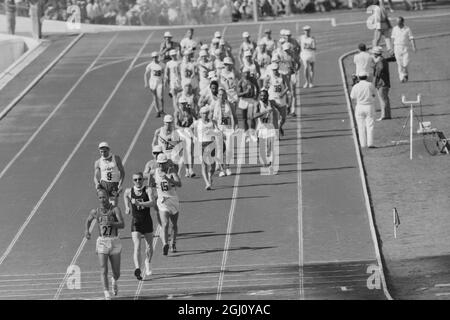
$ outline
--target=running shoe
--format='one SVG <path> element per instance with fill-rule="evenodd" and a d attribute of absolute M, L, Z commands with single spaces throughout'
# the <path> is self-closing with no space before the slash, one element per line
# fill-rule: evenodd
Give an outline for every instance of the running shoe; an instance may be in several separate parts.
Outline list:
<path fill-rule="evenodd" d="M 151 269 L 150 262 L 146 260 L 145 261 L 145 265 L 146 269 L 145 271 L 145 275 L 148 276 L 152 275 L 152 271 Z"/>
<path fill-rule="evenodd" d="M 169 248 L 169 244 L 167 244 L 163 246 L 163 255 L 167 256 L 168 254 Z"/>
<path fill-rule="evenodd" d="M 105 300 L 111 300 L 111 296 L 109 292 L 110 291 L 105 290 L 104 292 L 105 298 Z"/>
<path fill-rule="evenodd" d="M 233 173 L 231 171 L 228 167 L 226 170 L 226 175 L 229 176 Z"/>
<path fill-rule="evenodd" d="M 190 177 L 190 173 L 187 171 L 186 170 L 185 177 L 188 178 Z"/>
<path fill-rule="evenodd" d="M 224 177 L 226 175 L 224 171 L 220 171 L 219 173 L 219 177 Z"/>
<path fill-rule="evenodd" d="M 289 114 L 291 116 L 289 117 L 295 118 L 297 116 L 295 112 L 293 112 Z"/>
<path fill-rule="evenodd" d="M 284 130 L 281 128 L 279 128 L 279 129 L 281 136 L 284 136 Z"/>
<path fill-rule="evenodd" d="M 118 286 L 117 282 L 114 278 L 110 278 L 112 279 L 113 293 L 113 295 L 116 296 L 118 295 Z"/>
<path fill-rule="evenodd" d="M 311 82 L 309 85 L 309 88 L 313 88 L 314 86 L 313 82 L 312 84 Z"/>
<path fill-rule="evenodd" d="M 161 113 L 159 110 L 156 115 L 156 118 L 160 118 L 161 117 Z"/>
<path fill-rule="evenodd" d="M 190 177 L 195 177 L 196 175 L 192 170 L 190 173 Z"/>
<path fill-rule="evenodd" d="M 140 268 L 136 268 L 138 269 L 135 269 L 134 274 L 137 279 L 137 280 L 141 281 L 142 279 L 141 272 Z"/>
<path fill-rule="evenodd" d="M 174 253 L 177 252 L 176 245 L 174 242 L 171 246 L 170 251 Z"/>
<path fill-rule="evenodd" d="M 204 188 L 209 191 L 211 190 L 211 185 L 208 185 Z"/>
<path fill-rule="evenodd" d="M 309 84 L 307 83 L 305 83 L 303 87 L 304 88 L 308 88 Z"/>

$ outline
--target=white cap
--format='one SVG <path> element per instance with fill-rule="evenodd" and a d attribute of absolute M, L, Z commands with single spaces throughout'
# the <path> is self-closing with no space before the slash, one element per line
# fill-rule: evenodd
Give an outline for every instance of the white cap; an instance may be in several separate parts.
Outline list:
<path fill-rule="evenodd" d="M 156 145 L 152 147 L 152 153 L 161 152 L 163 152 L 162 146 L 160 145 Z"/>
<path fill-rule="evenodd" d="M 204 44 L 199 48 L 202 50 L 208 50 L 209 47 L 208 44 Z"/>
<path fill-rule="evenodd" d="M 275 70 L 279 69 L 279 67 L 278 63 L 271 63 L 270 68 L 271 70 Z"/>
<path fill-rule="evenodd" d="M 250 36 L 248 32 L 243 32 L 242 37 L 245 38 L 249 37 Z"/>
<path fill-rule="evenodd" d="M 266 29 L 265 28 L 264 33 L 268 34 L 266 33 L 271 33 L 272 32 L 271 29 Z"/>
<path fill-rule="evenodd" d="M 200 58 L 201 57 L 209 55 L 208 54 L 205 50 L 201 50 L 199 53 Z"/>
<path fill-rule="evenodd" d="M 106 142 L 101 142 L 98 147 L 99 149 L 103 148 L 107 148 L 110 149 L 109 144 Z"/>
<path fill-rule="evenodd" d="M 210 111 L 209 108 L 210 107 L 204 106 L 201 108 L 200 108 L 199 112 L 200 114 L 204 113 L 208 113 Z"/>
<path fill-rule="evenodd" d="M 290 48 L 290 43 L 286 42 L 287 43 L 283 43 L 282 48 L 284 50 L 289 50 Z"/>
<path fill-rule="evenodd" d="M 218 48 L 214 50 L 214 54 L 217 55 L 223 52 L 222 51 L 220 48 Z"/>
<path fill-rule="evenodd" d="M 157 57 L 159 56 L 158 52 L 154 51 L 151 53 L 151 56 L 152 58 Z"/>
<path fill-rule="evenodd" d="M 279 44 L 280 43 L 282 44 L 286 42 L 286 39 L 284 38 L 280 38 L 279 40 Z"/>
<path fill-rule="evenodd" d="M 225 64 L 233 65 L 233 62 L 231 58 L 229 57 L 225 57 L 223 61 L 224 65 Z"/>
<path fill-rule="evenodd" d="M 165 115 L 164 118 L 163 122 L 164 120 L 164 124 L 165 123 L 173 122 L 173 118 L 172 115 Z"/>
<path fill-rule="evenodd" d="M 220 31 L 216 31 L 214 34 L 214 38 L 220 38 L 221 36 L 221 35 Z"/>
<path fill-rule="evenodd" d="M 285 31 L 285 29 L 281 29 L 280 31 L 280 35 L 284 36 L 285 34 L 286 29 Z"/>
<path fill-rule="evenodd" d="M 250 50 L 246 50 L 244 53 L 244 57 L 251 56 L 252 56 L 252 54 Z"/>
<path fill-rule="evenodd" d="M 311 30 L 311 27 L 308 25 L 306 25 L 301 29 L 306 30 Z"/>
<path fill-rule="evenodd" d="M 259 39 L 258 46 L 267 45 L 265 41 L 261 39 L 260 41 Z"/>
<path fill-rule="evenodd" d="M 224 67 L 224 63 L 222 61 L 218 61 L 217 65 L 216 66 L 217 69 L 223 69 Z"/>
<path fill-rule="evenodd" d="M 186 49 L 184 52 L 185 57 L 186 56 L 193 53 L 193 50 L 189 48 L 190 49 Z"/>
<path fill-rule="evenodd" d="M 166 154 L 162 153 L 158 155 L 157 159 L 157 163 L 166 163 L 168 160 Z"/>
<path fill-rule="evenodd" d="M 173 56 L 171 55 L 177 55 L 177 51 L 174 49 L 173 49 L 169 51 L 169 55 Z"/>
<path fill-rule="evenodd" d="M 168 31 L 167 30 L 164 34 L 165 39 L 167 37 L 171 38 L 172 36 L 170 32 Z"/>

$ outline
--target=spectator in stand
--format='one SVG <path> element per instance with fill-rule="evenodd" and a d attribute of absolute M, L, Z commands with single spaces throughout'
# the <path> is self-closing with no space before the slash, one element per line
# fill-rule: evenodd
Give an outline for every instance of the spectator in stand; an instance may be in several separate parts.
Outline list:
<path fill-rule="evenodd" d="M 160 12 L 159 16 L 158 17 L 158 25 L 169 25 L 169 23 L 167 9 L 163 7 Z"/>
<path fill-rule="evenodd" d="M 128 18 L 124 10 L 120 10 L 116 17 L 116 25 L 124 26 L 125 25 L 129 25 Z"/>
<path fill-rule="evenodd" d="M 104 16 L 99 0 L 94 0 L 93 9 L 93 23 L 98 24 L 102 24 L 103 22 L 103 16 Z"/>
<path fill-rule="evenodd" d="M 88 19 L 87 14 L 86 5 L 87 5 L 86 1 L 79 1 L 77 2 L 80 9 L 80 15 L 81 23 L 86 23 Z"/>
<path fill-rule="evenodd" d="M 177 7 L 169 7 L 167 12 L 169 23 L 170 24 L 172 25 L 177 24 L 179 18 L 178 9 Z"/>
<path fill-rule="evenodd" d="M 89 2 L 86 6 L 86 9 L 87 17 L 90 23 L 94 23 L 95 12 L 94 11 L 94 0 L 89 0 Z"/>
<path fill-rule="evenodd" d="M 148 26 L 151 25 L 152 19 L 151 20 L 152 16 L 149 7 L 146 5 L 145 4 L 142 8 L 142 10 L 139 16 L 140 22 L 140 24 L 144 26 Z"/>
<path fill-rule="evenodd" d="M 138 5 L 134 5 L 127 13 L 127 14 L 129 25 L 131 25 L 135 26 L 140 25 L 139 14 L 140 14 L 140 10 Z"/>

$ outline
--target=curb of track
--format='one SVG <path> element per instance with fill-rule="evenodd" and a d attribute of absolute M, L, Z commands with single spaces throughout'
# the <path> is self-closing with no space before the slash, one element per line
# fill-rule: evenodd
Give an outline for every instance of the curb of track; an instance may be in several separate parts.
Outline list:
<path fill-rule="evenodd" d="M 349 116 L 350 116 L 352 132 L 360 171 L 360 175 L 363 187 L 363 191 L 365 199 L 367 212 L 369 220 L 372 237 L 374 244 L 378 264 L 380 267 L 380 274 L 382 282 L 384 294 L 389 300 L 393 300 L 393 299 L 388 290 L 386 283 L 384 272 L 385 268 L 382 262 L 382 256 L 380 248 L 380 240 L 377 236 L 375 225 L 374 213 L 372 208 L 365 168 L 356 131 L 356 122 L 354 116 L 354 112 L 350 97 L 344 63 L 344 59 L 358 52 L 358 50 L 353 50 L 340 56 L 338 60 L 347 104 Z M 450 32 L 442 33 L 415 37 L 416 40 L 421 39 L 450 36 Z"/>
<path fill-rule="evenodd" d="M 371 233 L 376 255 L 377 262 L 379 266 L 380 270 L 379 269 L 384 294 L 388 300 L 393 300 L 393 299 L 388 290 L 386 283 L 384 272 L 384 266 L 382 260 L 381 252 L 374 221 L 374 213 L 372 208 L 365 168 L 363 161 L 359 142 L 356 130 L 356 123 L 351 102 L 350 97 L 344 63 L 343 64 L 344 59 L 358 52 L 358 50 L 353 50 L 340 56 L 338 60 L 343 84 L 348 111 L 350 119 L 353 139 L 358 163 L 365 201 L 367 214 L 369 221 Z"/>
<path fill-rule="evenodd" d="M 75 39 L 71 41 L 67 47 L 54 59 L 51 62 L 42 72 L 35 77 L 32 81 L 15 99 L 6 106 L 0 114 L 0 120 L 2 120 L 27 93 L 47 74 L 76 43 L 80 40 L 84 33 L 80 33 Z M 24 57 L 20 62 L 14 65 L 14 67 L 19 67 L 18 65 L 21 63 L 25 63 L 29 64 L 32 61 L 27 61 Z M 41 46 L 42 43 L 45 43 L 42 41 L 35 49 Z M 30 50 L 30 55 L 33 50 Z M 11 80 L 16 76 L 14 75 Z"/>

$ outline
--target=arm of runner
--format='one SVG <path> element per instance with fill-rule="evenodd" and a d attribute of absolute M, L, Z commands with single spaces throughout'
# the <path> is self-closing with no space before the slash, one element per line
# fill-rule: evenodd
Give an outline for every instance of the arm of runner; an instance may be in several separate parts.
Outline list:
<path fill-rule="evenodd" d="M 93 220 L 95 219 L 96 211 L 95 209 L 92 209 L 89 214 L 86 220 L 85 225 L 85 237 L 88 241 L 91 238 L 90 227 Z"/>
<path fill-rule="evenodd" d="M 166 179 L 169 180 L 167 181 L 177 187 L 181 187 L 182 186 L 181 181 L 177 173 L 175 172 L 173 172 L 168 175 L 166 175 Z"/>
<path fill-rule="evenodd" d="M 144 88 L 147 88 L 149 86 L 148 83 L 148 76 L 150 72 L 149 68 L 146 68 L 144 75 Z"/>
<path fill-rule="evenodd" d="M 160 130 L 161 129 L 159 129 L 155 130 L 155 132 L 154 137 L 152 143 L 152 147 L 158 145 L 158 138 Z"/>
<path fill-rule="evenodd" d="M 129 206 L 131 199 L 131 189 L 129 188 L 127 188 L 124 193 L 123 197 L 125 210 L 125 214 L 128 215 L 132 212 L 131 211 Z"/>
<path fill-rule="evenodd" d="M 116 164 L 117 162 L 118 169 L 120 173 L 120 179 L 118 185 L 118 195 L 122 190 L 122 186 L 125 176 L 125 170 L 123 165 L 122 162 L 121 158 L 119 156 L 115 155 L 116 159 Z"/>
<path fill-rule="evenodd" d="M 99 165 L 98 160 L 96 160 L 94 166 L 94 184 L 97 190 L 98 189 L 99 189 L 101 185 L 98 179 L 98 175 L 100 174 L 100 169 Z"/>
<path fill-rule="evenodd" d="M 146 188 L 146 192 L 149 198 L 149 201 L 144 202 L 140 201 L 137 202 L 137 205 L 144 207 L 153 207 L 155 206 L 155 202 L 153 200 L 153 196 L 151 190 L 147 189 Z"/>

